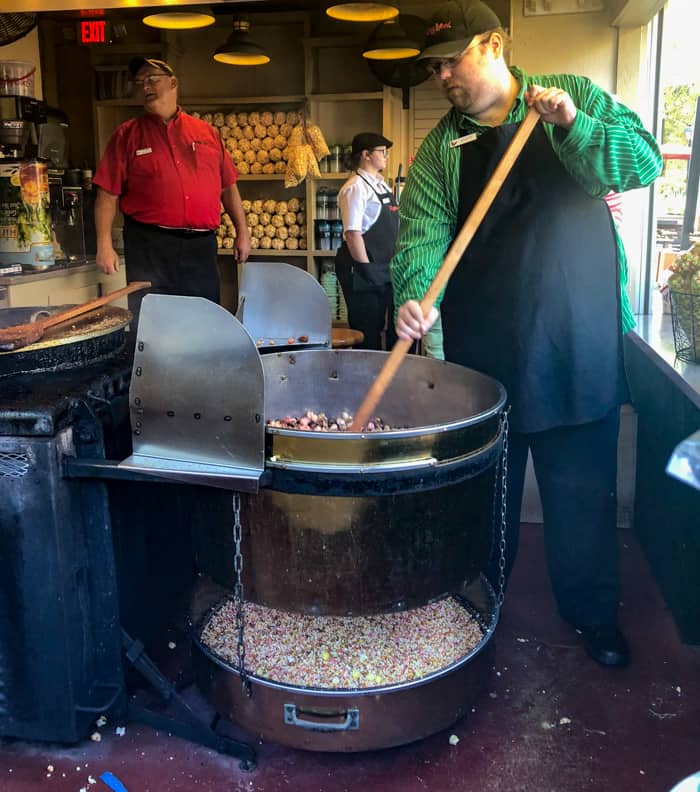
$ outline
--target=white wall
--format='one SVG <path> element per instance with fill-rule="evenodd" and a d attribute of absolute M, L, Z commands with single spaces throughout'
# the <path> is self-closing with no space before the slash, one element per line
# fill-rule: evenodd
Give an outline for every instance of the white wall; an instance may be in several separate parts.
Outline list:
<path fill-rule="evenodd" d="M 43 95 L 41 76 L 41 66 L 38 33 L 36 26 L 32 31 L 24 37 L 13 43 L 0 47 L 0 61 L 9 61 L 13 60 L 28 61 L 32 63 L 36 66 L 34 89 L 35 97 L 42 99 Z"/>
<path fill-rule="evenodd" d="M 611 28 L 607 12 L 593 13 L 555 14 L 523 17 L 523 3 L 515 0 L 511 4 L 511 27 L 513 42 L 511 63 L 523 67 L 529 74 L 548 73 L 574 73 L 588 77 L 603 88 L 611 92 L 615 91 L 615 80 L 617 37 L 616 29 Z"/>

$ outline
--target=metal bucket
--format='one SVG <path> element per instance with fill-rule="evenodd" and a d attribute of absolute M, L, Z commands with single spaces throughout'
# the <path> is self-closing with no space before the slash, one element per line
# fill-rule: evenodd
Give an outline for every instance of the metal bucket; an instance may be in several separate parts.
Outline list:
<path fill-rule="evenodd" d="M 319 433 L 266 428 L 266 471 L 270 482 L 256 494 L 241 494 L 245 599 L 270 607 L 312 614 L 365 614 L 417 606 L 457 590 L 477 577 L 486 566 L 492 546 L 495 476 L 502 445 L 501 415 L 506 399 L 503 387 L 491 378 L 460 366 L 416 356 L 407 357 L 379 409 L 382 418 L 398 428 L 384 433 Z M 264 356 L 266 420 L 311 409 L 333 414 L 356 407 L 386 359 L 385 352 L 309 350 Z M 233 541 L 230 523 L 216 521 L 196 535 L 198 568 L 224 586 L 233 586 Z"/>

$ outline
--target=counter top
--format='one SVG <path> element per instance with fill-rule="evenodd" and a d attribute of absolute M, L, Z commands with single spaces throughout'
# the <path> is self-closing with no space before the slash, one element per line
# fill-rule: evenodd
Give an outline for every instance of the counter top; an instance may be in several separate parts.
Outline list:
<path fill-rule="evenodd" d="M 60 277 L 73 273 L 92 271 L 96 268 L 96 261 L 94 257 L 90 257 L 85 259 L 73 262 L 65 263 L 60 263 L 50 268 L 44 270 L 30 271 L 26 271 L 22 273 L 0 276 L 0 286 L 8 286 Z"/>
<path fill-rule="evenodd" d="M 637 327 L 628 333 L 629 340 L 639 346 L 643 346 L 648 355 L 654 357 L 656 363 L 699 408 L 700 406 L 700 363 L 689 363 L 676 359 L 671 319 L 670 315 L 661 313 L 652 315 L 636 315 Z"/>

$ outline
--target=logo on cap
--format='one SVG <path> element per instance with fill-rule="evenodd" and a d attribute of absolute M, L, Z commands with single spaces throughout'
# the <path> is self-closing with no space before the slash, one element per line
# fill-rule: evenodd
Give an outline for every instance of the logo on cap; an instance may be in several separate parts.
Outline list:
<path fill-rule="evenodd" d="M 443 30 L 448 30 L 452 28 L 452 24 L 450 20 L 446 22 L 440 22 L 435 24 L 429 28 L 426 32 L 426 36 L 432 36 L 438 33 Z"/>

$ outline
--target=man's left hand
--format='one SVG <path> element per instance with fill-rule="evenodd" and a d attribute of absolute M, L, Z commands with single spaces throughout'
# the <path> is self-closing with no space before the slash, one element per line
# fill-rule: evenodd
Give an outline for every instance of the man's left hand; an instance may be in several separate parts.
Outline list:
<path fill-rule="evenodd" d="M 241 263 L 245 263 L 249 256 L 251 248 L 250 240 L 248 236 L 237 235 L 234 242 L 234 254 L 237 261 Z"/>
<path fill-rule="evenodd" d="M 577 109 L 572 99 L 566 91 L 556 87 L 543 88 L 540 86 L 532 85 L 524 96 L 529 107 L 533 107 L 540 115 L 543 121 L 550 123 L 567 130 L 571 128 L 576 117 Z"/>

